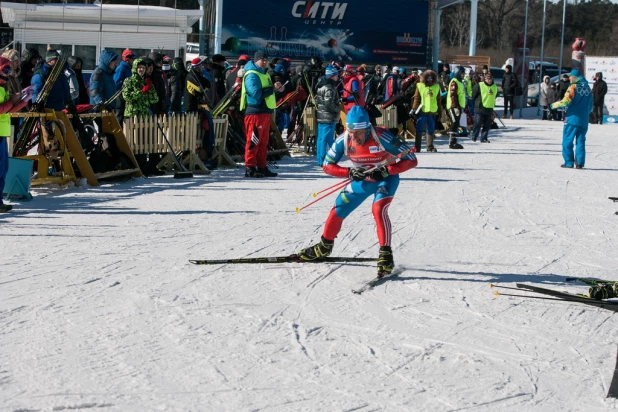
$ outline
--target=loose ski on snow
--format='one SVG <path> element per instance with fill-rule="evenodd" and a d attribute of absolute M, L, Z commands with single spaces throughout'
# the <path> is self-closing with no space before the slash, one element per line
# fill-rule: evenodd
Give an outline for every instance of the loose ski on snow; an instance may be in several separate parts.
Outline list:
<path fill-rule="evenodd" d="M 614 310 L 618 310 L 618 301 L 598 300 L 582 294 L 574 294 L 541 287 L 517 283 L 517 288 L 541 294 L 552 296 L 562 300 L 565 300 L 603 307 L 610 306 L 608 309 Z"/>
<path fill-rule="evenodd" d="M 586 284 L 590 286 L 588 292 L 588 296 L 597 300 L 601 300 L 613 298 L 618 298 L 618 281 L 613 281 L 597 279 L 585 278 L 571 277 L 566 279 L 566 281 L 578 281 Z"/>
<path fill-rule="evenodd" d="M 331 256 L 312 261 L 307 261 L 301 260 L 297 254 L 285 256 L 261 257 L 253 257 L 233 259 L 189 260 L 192 264 L 201 265 L 232 264 L 259 264 L 263 263 L 267 264 L 276 263 L 342 263 L 365 262 L 372 262 L 378 260 L 375 258 L 353 257 L 341 257 Z"/>
<path fill-rule="evenodd" d="M 546 288 L 524 284 L 516 283 L 517 288 L 490 284 L 491 287 L 520 291 L 525 291 L 540 294 L 546 296 L 535 296 L 516 294 L 508 294 L 499 292 L 495 292 L 495 295 L 499 295 L 524 298 L 528 298 L 548 300 L 561 301 L 576 302 L 599 307 L 611 310 L 618 311 L 618 301 L 599 300 L 582 294 L 574 294 Z"/>
<path fill-rule="evenodd" d="M 617 359 L 612 381 L 608 390 L 607 398 L 618 398 L 618 357 L 617 355 Z"/>

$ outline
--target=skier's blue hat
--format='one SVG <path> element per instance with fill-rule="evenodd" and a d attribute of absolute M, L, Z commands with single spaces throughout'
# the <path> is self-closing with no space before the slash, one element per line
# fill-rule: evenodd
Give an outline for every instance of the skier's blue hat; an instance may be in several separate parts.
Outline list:
<path fill-rule="evenodd" d="M 346 126 L 348 130 L 368 129 L 371 125 L 368 113 L 364 109 L 356 105 L 351 108 L 346 117 Z"/>
<path fill-rule="evenodd" d="M 575 69 L 573 69 L 569 74 L 569 76 L 577 77 L 581 77 L 581 72 L 579 70 Z"/>

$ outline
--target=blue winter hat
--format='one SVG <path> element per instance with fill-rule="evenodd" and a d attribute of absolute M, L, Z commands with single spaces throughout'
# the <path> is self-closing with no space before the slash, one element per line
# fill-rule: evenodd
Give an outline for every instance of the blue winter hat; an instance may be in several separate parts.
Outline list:
<path fill-rule="evenodd" d="M 579 70 L 575 69 L 573 69 L 569 74 L 569 76 L 577 77 L 581 77 L 581 72 Z"/>
<path fill-rule="evenodd" d="M 338 74 L 338 72 L 336 68 L 330 64 L 328 64 L 325 70 L 325 73 L 326 77 L 330 77 Z"/>
<path fill-rule="evenodd" d="M 277 64 L 274 69 L 274 73 L 275 72 L 282 75 L 285 74 L 285 67 L 281 64 Z"/>
<path fill-rule="evenodd" d="M 346 126 L 348 130 L 368 129 L 371 125 L 368 113 L 364 109 L 356 105 L 351 108 L 346 117 Z"/>
<path fill-rule="evenodd" d="M 401 74 L 405 74 L 406 72 L 406 68 L 404 67 L 400 67 L 399 69 L 399 73 Z"/>

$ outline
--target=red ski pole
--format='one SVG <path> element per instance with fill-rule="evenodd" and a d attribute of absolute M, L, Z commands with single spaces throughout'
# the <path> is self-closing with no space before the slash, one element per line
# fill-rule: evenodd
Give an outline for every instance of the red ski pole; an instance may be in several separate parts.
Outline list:
<path fill-rule="evenodd" d="M 323 199 L 327 197 L 331 194 L 343 188 L 345 186 L 338 186 L 313 201 L 299 208 L 298 206 L 296 209 L 296 213 L 300 213 L 302 210 Z"/>
<path fill-rule="evenodd" d="M 313 197 L 317 197 L 320 194 L 328 190 L 336 187 L 338 188 L 342 188 L 346 186 L 347 184 L 351 182 L 351 179 L 349 178 L 342 181 L 336 183 L 318 192 L 312 193 Z"/>

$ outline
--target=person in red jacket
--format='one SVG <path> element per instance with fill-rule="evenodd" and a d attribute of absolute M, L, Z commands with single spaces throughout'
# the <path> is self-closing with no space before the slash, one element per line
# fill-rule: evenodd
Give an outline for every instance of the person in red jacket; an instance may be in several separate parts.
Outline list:
<path fill-rule="evenodd" d="M 363 84 L 355 74 L 354 69 L 351 65 L 345 65 L 343 73 L 343 90 L 344 112 L 347 114 L 353 106 L 358 105 L 364 108 L 365 106 L 365 102 L 363 88 Z"/>

